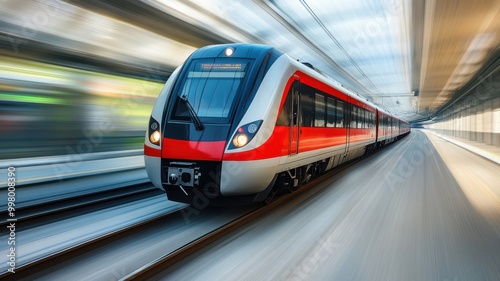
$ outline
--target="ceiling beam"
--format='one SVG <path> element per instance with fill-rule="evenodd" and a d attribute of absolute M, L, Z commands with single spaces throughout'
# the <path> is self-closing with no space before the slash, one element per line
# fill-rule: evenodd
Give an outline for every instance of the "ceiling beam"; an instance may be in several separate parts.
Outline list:
<path fill-rule="evenodd" d="M 295 27 L 291 24 L 279 13 L 274 10 L 271 6 L 273 5 L 270 1 L 266 0 L 253 0 L 258 6 L 270 15 L 279 23 L 284 27 L 298 39 L 308 46 L 310 48 L 329 64 L 331 67 L 344 76 L 343 78 L 351 82 L 345 86 L 351 87 L 354 91 L 358 91 L 364 95 L 373 95 L 373 90 L 370 90 L 358 81 L 341 67 L 329 56 L 320 48 L 313 43 L 305 36 Z"/>
<path fill-rule="evenodd" d="M 122 0 L 63 0 L 69 3 L 91 11 L 129 23 L 157 34 L 194 47 L 202 47 L 206 45 L 228 43 L 228 39 L 221 36 L 215 32 L 200 29 L 200 27 L 192 25 L 172 16 L 168 16 L 163 12 L 140 1 Z"/>
<path fill-rule="evenodd" d="M 413 0 L 412 3 L 412 11 L 410 44 L 411 48 L 411 65 L 412 71 L 411 90 L 418 93 L 420 90 L 420 80 L 422 68 L 423 39 L 424 34 L 425 10 L 425 0 Z"/>

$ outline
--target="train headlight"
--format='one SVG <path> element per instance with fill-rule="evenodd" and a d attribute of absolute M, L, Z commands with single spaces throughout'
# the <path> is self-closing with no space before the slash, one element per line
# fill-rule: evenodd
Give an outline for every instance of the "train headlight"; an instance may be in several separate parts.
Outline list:
<path fill-rule="evenodd" d="M 229 47 L 230 48 L 226 48 L 224 52 L 227 57 L 228 55 L 228 57 L 232 55 L 234 53 L 234 49 Z"/>
<path fill-rule="evenodd" d="M 160 145 L 161 136 L 159 123 L 153 118 L 151 117 L 149 122 L 148 133 L 149 137 L 149 141 L 153 144 L 158 145 Z"/>
<path fill-rule="evenodd" d="M 234 149 L 243 147 L 249 143 L 253 138 L 259 129 L 262 123 L 262 120 L 258 120 L 244 125 L 238 128 L 233 137 L 228 149 Z"/>
<path fill-rule="evenodd" d="M 240 133 L 236 135 L 233 140 L 233 145 L 238 148 L 241 147 L 245 146 L 248 142 L 248 140 L 249 140 L 247 135 L 243 133 Z"/>
<path fill-rule="evenodd" d="M 151 143 L 155 144 L 159 144 L 161 135 L 160 136 L 160 132 L 157 130 L 155 131 L 150 135 L 150 139 Z"/>

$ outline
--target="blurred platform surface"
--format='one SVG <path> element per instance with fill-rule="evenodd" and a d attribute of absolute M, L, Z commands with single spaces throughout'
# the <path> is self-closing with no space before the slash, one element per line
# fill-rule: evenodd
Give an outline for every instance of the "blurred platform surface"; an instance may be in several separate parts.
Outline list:
<path fill-rule="evenodd" d="M 4 160 L 0 160 L 0 170 L 6 170 L 10 167 L 15 168 L 16 174 L 16 186 L 41 183 L 53 181 L 59 181 L 76 177 L 89 176 L 122 171 L 142 168 L 144 166 L 143 149 L 133 150 L 106 152 L 79 154 L 73 154 L 43 157 L 27 158 Z M 0 174 L 0 189 L 7 187 L 7 172 Z"/>
<path fill-rule="evenodd" d="M 350 167 L 347 171 L 338 172 L 328 180 L 318 185 L 321 191 L 309 197 L 291 200 L 271 213 L 248 225 L 179 266 L 167 272 L 156 280 L 330 280 L 428 280 L 439 281 L 486 280 L 497 281 L 500 274 L 500 175 L 499 165 L 433 134 L 426 130 L 414 130 L 409 136 Z"/>
<path fill-rule="evenodd" d="M 498 164 L 500 164 L 500 147 L 494 146 L 479 142 L 473 141 L 466 139 L 454 137 L 437 133 L 431 130 L 426 130 L 432 133 L 437 136 L 448 141 L 449 142 L 459 146 L 481 156 Z"/>

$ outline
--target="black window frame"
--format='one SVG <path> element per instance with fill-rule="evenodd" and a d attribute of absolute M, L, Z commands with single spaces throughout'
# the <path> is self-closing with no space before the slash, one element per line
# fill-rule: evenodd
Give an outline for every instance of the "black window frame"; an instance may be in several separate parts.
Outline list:
<path fill-rule="evenodd" d="M 180 91 L 183 91 L 186 84 L 187 78 L 193 71 L 189 70 L 196 68 L 196 64 L 211 63 L 215 64 L 222 63 L 244 63 L 244 73 L 242 78 L 241 78 L 237 87 L 233 94 L 233 97 L 231 101 L 231 105 L 227 111 L 226 116 L 206 116 L 199 113 L 196 104 L 192 104 L 201 121 L 204 123 L 229 123 L 234 113 L 244 90 L 246 84 L 246 80 L 250 78 L 249 72 L 251 71 L 254 61 L 253 59 L 233 58 L 216 58 L 207 58 L 193 59 L 187 67 L 182 79 L 178 79 L 183 83 L 175 86 L 179 93 L 173 93 L 173 97 L 170 99 L 173 101 L 173 105 L 170 111 L 168 120 L 177 121 L 186 121 L 192 118 L 187 114 L 179 115 L 178 113 L 180 108 L 182 107 L 186 109 L 186 104 L 181 101 Z"/>

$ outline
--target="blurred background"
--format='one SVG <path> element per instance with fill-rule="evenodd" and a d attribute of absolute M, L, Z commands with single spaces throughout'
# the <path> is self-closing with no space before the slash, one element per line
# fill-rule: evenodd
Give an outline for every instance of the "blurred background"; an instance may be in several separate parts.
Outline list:
<path fill-rule="evenodd" d="M 484 125 L 490 144 L 500 144 L 500 121 L 498 81 L 499 7 L 498 1 L 487 0 L 476 3 L 465 1 L 361 1 L 295 1 L 265 0 L 246 1 L 104 0 L 30 0 L 24 1 L 0 0 L 0 159 L 4 159 L 120 150 L 141 149 L 150 110 L 166 79 L 196 48 L 211 44 L 238 42 L 269 44 L 279 48 L 294 58 L 312 63 L 315 67 L 349 88 L 407 121 L 427 122 L 428 126 L 445 131 L 455 128 L 448 120 L 456 120 L 485 111 L 483 104 L 495 104 L 487 108 L 491 121 Z M 455 104 L 442 114 L 435 115 L 460 95 L 467 83 L 476 83 L 473 87 L 479 96 Z M 433 118 L 442 122 L 434 124 Z"/>
<path fill-rule="evenodd" d="M 1 159 L 133 149 L 141 148 L 146 124 L 155 99 L 172 70 L 177 66 L 193 51 L 194 47 L 130 24 L 114 17 L 93 11 L 62 1 L 2 1 L 0 12 L 0 137 L 0 155 Z M 147 18 L 146 14 L 139 14 L 138 18 Z"/>
<path fill-rule="evenodd" d="M 167 200 L 164 193 L 152 185 L 144 168 L 143 143 L 151 109 L 169 75 L 195 50 L 206 45 L 239 42 L 273 45 L 298 61 L 311 63 L 316 69 L 417 128 L 404 140 L 378 154 L 333 172 L 331 179 L 286 202 L 214 245 L 214 251 L 204 249 L 165 279 L 233 280 L 252 277 L 256 280 L 297 279 L 295 275 L 313 280 L 498 280 L 500 269 L 500 7 L 500 0 L 59 0 L 0 0 L 0 199 L 0 212 L 16 221 L 18 280 L 117 280 L 237 218 L 251 210 L 246 207 L 215 209 L 200 205 L 196 196 L 191 206 Z M 313 258 L 327 239 L 332 251 L 315 265 Z M 0 243 L 0 257 L 12 251 L 6 241 Z M 0 280 L 6 272 L 10 263 L 0 262 Z M 16 213 L 7 211 L 14 198 Z"/>

